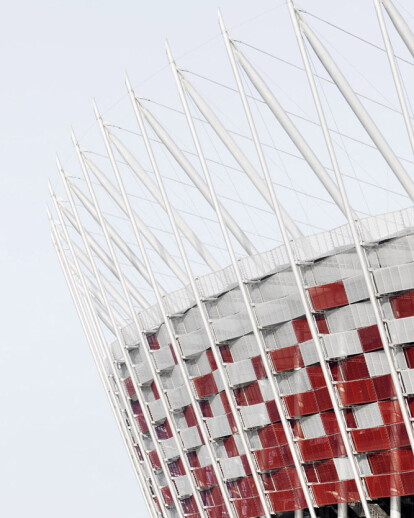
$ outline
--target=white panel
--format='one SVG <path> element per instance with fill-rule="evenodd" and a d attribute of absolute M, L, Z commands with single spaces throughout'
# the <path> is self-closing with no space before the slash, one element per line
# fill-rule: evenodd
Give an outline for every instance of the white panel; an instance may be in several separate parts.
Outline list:
<path fill-rule="evenodd" d="M 364 354 L 370 376 L 371 377 L 378 376 L 390 373 L 390 369 L 384 350 L 379 350 Z"/>
<path fill-rule="evenodd" d="M 265 327 L 272 325 L 280 324 L 300 317 L 304 315 L 304 310 L 299 294 L 293 294 L 278 300 L 261 303 L 256 305 L 256 313 L 260 326 Z"/>
<path fill-rule="evenodd" d="M 382 294 L 392 293 L 412 289 L 414 288 L 414 263 L 410 263 L 403 265 L 398 265 L 386 268 L 384 268 L 374 271 L 374 276 L 378 292 Z"/>
<path fill-rule="evenodd" d="M 213 321 L 213 327 L 216 337 L 217 342 L 223 342 L 240 337 L 249 333 L 253 330 L 248 315 L 245 310 L 234 315 Z"/>
<path fill-rule="evenodd" d="M 369 428 L 384 425 L 383 421 L 379 406 L 377 402 L 368 404 L 364 405 L 361 405 L 354 407 L 354 414 L 358 429 L 359 428 Z"/>
<path fill-rule="evenodd" d="M 211 438 L 216 439 L 227 436 L 232 435 L 232 432 L 226 415 L 223 415 L 210 418 L 206 418 L 206 425 L 210 433 Z"/>
<path fill-rule="evenodd" d="M 356 455 L 356 458 L 360 472 L 362 476 L 367 476 L 372 475 L 372 473 L 368 459 L 366 455 L 364 454 L 359 454 L 361 455 Z"/>
<path fill-rule="evenodd" d="M 262 396 L 264 400 L 265 401 L 269 401 L 274 399 L 274 394 L 273 396 L 272 388 L 270 383 L 270 379 L 265 378 L 263 379 L 258 380 L 258 384 L 259 384 Z"/>
<path fill-rule="evenodd" d="M 153 376 L 149 365 L 147 361 L 144 362 L 140 363 L 139 365 L 135 365 L 134 368 L 136 374 L 140 385 L 147 385 L 153 382 Z"/>
<path fill-rule="evenodd" d="M 350 355 L 362 353 L 363 352 L 361 344 L 356 330 L 353 330 L 331 334 L 325 334 L 322 339 L 325 347 L 328 359 L 346 357 Z"/>
<path fill-rule="evenodd" d="M 368 326 L 373 325 L 376 323 L 374 312 L 370 301 L 365 301 L 363 302 L 357 303 L 347 306 L 326 311 L 325 314 L 329 329 L 331 333 L 335 333 Z"/>
<path fill-rule="evenodd" d="M 351 465 L 350 459 L 347 457 L 341 457 L 339 458 L 335 458 L 333 459 L 338 475 L 339 480 L 347 480 L 352 479 L 354 478 Z"/>
<path fill-rule="evenodd" d="M 401 372 L 401 375 L 405 389 L 405 392 L 410 395 L 414 394 L 414 369 L 408 369 Z"/>
<path fill-rule="evenodd" d="M 304 363 L 306 366 L 314 364 L 319 363 L 319 358 L 317 350 L 315 344 L 313 340 L 309 340 L 299 344 L 299 346 L 302 356 Z"/>
<path fill-rule="evenodd" d="M 180 431 L 181 438 L 184 446 L 186 450 L 190 450 L 195 449 L 201 446 L 202 442 L 197 426 L 192 426 L 192 427 L 181 430 Z"/>
<path fill-rule="evenodd" d="M 164 454 L 164 458 L 169 461 L 170 460 L 176 459 L 180 456 L 178 447 L 177 445 L 174 437 L 172 437 L 165 440 L 160 441 L 160 445 Z"/>
<path fill-rule="evenodd" d="M 300 424 L 302 428 L 304 435 L 306 439 L 321 437 L 327 435 L 323 426 L 322 420 L 319 414 L 309 416 L 300 418 Z"/>
<path fill-rule="evenodd" d="M 174 358 L 171 351 L 170 347 L 166 347 L 166 348 L 155 350 L 152 352 L 156 366 L 159 371 L 163 371 L 168 369 L 172 369 L 175 365 Z"/>
<path fill-rule="evenodd" d="M 179 498 L 187 498 L 191 496 L 193 494 L 191 486 L 191 483 L 188 477 L 189 476 L 183 476 L 175 477 L 173 480 L 176 487 Z"/>
<path fill-rule="evenodd" d="M 155 423 L 159 423 L 163 421 L 164 421 L 167 416 L 167 412 L 165 408 L 161 399 L 158 399 L 148 404 L 148 408 L 153 422 Z"/>
<path fill-rule="evenodd" d="M 170 404 L 171 408 L 175 411 L 182 409 L 189 405 L 191 402 L 190 394 L 184 384 L 182 386 L 166 391 L 167 398 Z"/>
<path fill-rule="evenodd" d="M 343 281 L 345 289 L 349 303 L 358 302 L 364 300 L 369 299 L 369 295 L 367 286 L 363 275 L 359 275 L 357 276 L 351 277 Z"/>
<path fill-rule="evenodd" d="M 244 360 L 239 362 L 227 364 L 225 367 L 229 380 L 231 386 L 237 386 L 241 384 L 249 383 L 257 379 L 251 360 Z"/>
<path fill-rule="evenodd" d="M 259 403 L 259 404 L 248 406 L 244 406 L 239 408 L 245 428 L 249 429 L 259 427 L 265 426 L 270 424 L 270 420 L 265 403 Z"/>
<path fill-rule="evenodd" d="M 223 474 L 224 480 L 231 480 L 246 476 L 245 470 L 240 456 L 229 458 L 224 458 L 220 459 L 220 464 Z"/>
<path fill-rule="evenodd" d="M 278 380 L 279 390 L 282 395 L 287 395 L 305 392 L 312 389 L 307 372 L 305 368 L 300 369 L 287 372 L 276 373 L 276 379 Z"/>
<path fill-rule="evenodd" d="M 414 341 L 414 317 L 406 317 L 408 318 L 397 319 L 388 321 L 388 329 L 390 333 L 392 343 L 397 344 L 401 344 L 410 343 Z"/>
<path fill-rule="evenodd" d="M 254 357 L 260 354 L 260 350 L 258 345 L 256 339 L 252 333 L 246 335 L 239 338 L 230 344 L 230 349 L 234 362 Z"/>
<path fill-rule="evenodd" d="M 125 341 L 125 344 L 129 347 L 136 346 L 139 344 L 140 340 L 139 334 L 137 329 L 134 323 L 132 323 L 128 325 L 121 329 L 121 333 Z"/>
<path fill-rule="evenodd" d="M 118 341 L 114 341 L 110 346 L 113 355 L 115 360 L 118 362 L 120 362 L 124 363 L 124 349 L 120 346 Z"/>
<path fill-rule="evenodd" d="M 207 336 L 205 330 L 200 330 L 194 332 L 179 336 L 178 340 L 182 350 L 185 357 L 190 358 L 194 356 L 198 355 L 205 350 L 209 348 L 209 344 Z"/>

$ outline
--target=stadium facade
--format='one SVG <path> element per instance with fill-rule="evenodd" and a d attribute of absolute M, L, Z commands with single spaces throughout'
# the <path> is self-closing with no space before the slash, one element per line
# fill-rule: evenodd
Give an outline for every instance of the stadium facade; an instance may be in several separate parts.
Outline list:
<path fill-rule="evenodd" d="M 50 216 L 52 239 L 101 378 L 151 517 L 255 518 L 282 515 L 394 517 L 414 513 L 414 206 L 363 218 L 354 211 L 344 183 L 307 49 L 312 49 L 408 197 L 414 199 L 414 182 L 331 56 L 298 9 L 287 3 L 332 166 L 330 175 L 254 65 L 228 35 L 220 16 L 220 25 L 260 168 L 260 173 L 175 62 L 167 45 L 168 57 L 199 162 L 196 168 L 127 82 L 128 91 L 151 168 L 151 176 L 94 109 L 116 183 L 116 187 L 72 136 L 88 194 L 58 164 L 66 194 L 64 201 L 51 191 L 55 216 Z M 305 236 L 278 196 L 241 75 L 249 80 L 346 219 L 345 225 Z M 279 225 L 282 245 L 260 253 L 216 190 L 189 105 L 190 99 L 270 208 Z M 229 265 L 223 269 L 203 239 L 170 201 L 150 135 L 154 135 L 215 213 L 229 257 Z M 175 257 L 137 213 L 124 182 L 120 161 L 136 174 L 168 219 L 180 258 Z M 374 1 L 410 142 L 414 146 L 412 120 L 385 22 L 385 16 L 414 57 L 414 36 L 403 17 L 390 0 Z M 109 218 L 97 195 L 97 184 L 123 213 L 136 240 L 133 247 Z M 154 270 L 152 254 L 156 254 L 183 287 L 168 293 Z M 152 290 L 155 304 L 151 304 L 130 276 L 132 269 Z M 210 272 L 198 276 L 188 252 L 190 245 Z M 89 228 L 100 228 L 100 238 Z"/>

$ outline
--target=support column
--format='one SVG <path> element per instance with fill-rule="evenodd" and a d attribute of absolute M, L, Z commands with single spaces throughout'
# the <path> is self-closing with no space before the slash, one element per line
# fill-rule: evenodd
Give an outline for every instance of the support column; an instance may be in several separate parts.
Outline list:
<path fill-rule="evenodd" d="M 338 514 L 338 518 L 347 518 L 348 516 L 348 504 L 346 503 L 339 503 L 337 507 Z"/>
<path fill-rule="evenodd" d="M 391 0 L 381 0 L 381 1 L 396 29 L 409 50 L 414 58 L 414 35 L 409 26 L 398 10 L 397 10 Z"/>
<path fill-rule="evenodd" d="M 391 497 L 390 500 L 390 518 L 401 518 L 401 497 Z"/>

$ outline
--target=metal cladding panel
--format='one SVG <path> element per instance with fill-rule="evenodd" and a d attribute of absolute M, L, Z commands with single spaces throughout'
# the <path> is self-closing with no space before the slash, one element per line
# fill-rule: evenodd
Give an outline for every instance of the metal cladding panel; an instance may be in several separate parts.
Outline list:
<path fill-rule="evenodd" d="M 250 320 L 246 311 L 242 311 L 234 315 L 229 316 L 225 318 L 214 320 L 212 325 L 215 333 L 217 342 L 225 342 L 245 335 L 252 332 L 252 328 Z"/>
<path fill-rule="evenodd" d="M 414 317 L 407 317 L 409 318 L 404 318 L 393 320 L 388 321 L 388 328 L 391 338 L 392 343 L 397 344 L 402 344 L 414 342 Z"/>
<path fill-rule="evenodd" d="M 167 412 L 165 408 L 161 399 L 158 399 L 158 400 L 148 403 L 148 409 L 150 413 L 153 422 L 156 423 L 163 422 L 167 416 Z"/>
<path fill-rule="evenodd" d="M 414 236 L 409 235 L 402 237 L 393 239 L 380 244 L 376 249 L 376 253 L 379 261 L 382 267 L 385 267 L 408 263 L 414 261 Z"/>
<path fill-rule="evenodd" d="M 230 343 L 230 349 L 233 360 L 235 362 L 251 358 L 258 355 L 260 351 L 257 341 L 252 332 L 241 337 Z"/>
<path fill-rule="evenodd" d="M 353 408 L 354 415 L 358 428 L 369 428 L 378 426 L 382 426 L 384 424 L 381 412 L 380 413 L 379 404 L 376 402 L 370 404 L 362 405 L 357 406 Z"/>
<path fill-rule="evenodd" d="M 314 364 L 319 363 L 319 357 L 316 346 L 313 340 L 309 340 L 299 344 L 300 349 L 303 361 L 306 366 Z"/>
<path fill-rule="evenodd" d="M 396 448 L 409 446 L 408 436 L 403 422 L 389 425 L 363 429 L 351 430 L 351 434 L 356 452 L 365 453 L 371 451 L 388 450 Z"/>
<path fill-rule="evenodd" d="M 224 480 L 228 481 L 246 476 L 246 474 L 241 457 L 237 455 L 236 457 L 220 459 L 220 466 L 223 474 Z"/>
<path fill-rule="evenodd" d="M 374 271 L 374 277 L 377 287 L 378 292 L 381 294 L 387 294 L 412 289 L 414 288 L 414 263 L 408 263 L 410 264 L 391 266 L 393 267 L 384 268 Z"/>
<path fill-rule="evenodd" d="M 175 477 L 173 480 L 177 490 L 178 496 L 180 498 L 187 498 L 193 494 L 193 493 L 190 481 L 188 477 L 189 476 L 178 476 L 180 477 Z"/>
<path fill-rule="evenodd" d="M 176 362 L 175 358 L 170 347 L 166 347 L 152 352 L 153 356 L 156 366 L 156 368 L 160 371 L 171 369 L 175 366 Z"/>
<path fill-rule="evenodd" d="M 366 477 L 365 481 L 368 491 L 369 496 L 374 499 L 381 498 L 385 498 L 390 495 L 395 496 L 402 496 L 414 494 L 414 471 L 410 471 L 410 472 L 381 475 Z"/>
<path fill-rule="evenodd" d="M 367 327 L 376 324 L 375 314 L 370 301 L 364 301 L 325 312 L 325 317 L 327 321 L 330 333 L 335 333 Z"/>
<path fill-rule="evenodd" d="M 365 359 L 369 374 L 370 377 L 373 378 L 377 376 L 388 374 L 390 373 L 390 367 L 385 354 L 385 350 L 380 350 L 371 352 L 365 354 Z"/>
<path fill-rule="evenodd" d="M 209 431 L 211 439 L 217 439 L 228 436 L 232 435 L 232 429 L 231 429 L 227 415 L 221 415 L 216 417 L 206 418 L 206 425 Z"/>
<path fill-rule="evenodd" d="M 268 497 L 271 504 L 272 509 L 274 513 L 280 513 L 298 510 L 306 508 L 307 506 L 306 501 L 302 489 L 296 488 L 287 490 L 268 493 Z"/>
<path fill-rule="evenodd" d="M 409 369 L 401 371 L 401 376 L 402 378 L 405 391 L 406 394 L 413 395 L 414 393 L 414 369 Z"/>
<path fill-rule="evenodd" d="M 183 409 L 191 403 L 191 398 L 189 393 L 185 385 L 176 388 L 170 389 L 166 391 L 166 395 L 172 409 L 175 411 Z"/>
<path fill-rule="evenodd" d="M 245 428 L 250 429 L 265 426 L 271 423 L 268 411 L 265 403 L 260 403 L 255 405 L 247 406 L 240 407 L 240 412 Z"/>
<path fill-rule="evenodd" d="M 293 345 L 298 342 L 293 326 L 293 322 L 288 322 L 277 326 L 277 327 L 270 329 L 263 329 L 263 335 L 266 346 L 269 349 L 281 348 Z"/>
<path fill-rule="evenodd" d="M 342 332 L 324 335 L 323 339 L 328 359 L 340 358 L 362 353 L 363 351 L 358 334 L 356 330 Z"/>
<path fill-rule="evenodd" d="M 361 267 L 357 255 L 354 251 L 349 251 L 335 254 L 315 262 L 311 267 L 314 280 L 314 285 L 322 285 L 331 283 L 357 275 L 361 272 Z"/>
<path fill-rule="evenodd" d="M 281 299 L 256 304 L 256 313 L 260 326 L 266 327 L 287 322 L 304 315 L 304 310 L 299 294 L 293 294 Z"/>
<path fill-rule="evenodd" d="M 236 314 L 244 310 L 245 306 L 242 295 L 238 288 L 230 291 L 218 298 L 216 303 L 218 312 L 221 317 L 224 317 Z"/>
<path fill-rule="evenodd" d="M 313 307 L 315 311 L 319 311 L 346 305 L 349 303 L 343 281 L 338 281 L 333 283 L 312 287 L 308 290 Z"/>
<path fill-rule="evenodd" d="M 138 331 L 134 323 L 132 323 L 121 329 L 121 333 L 124 339 L 126 347 L 137 347 L 140 342 L 140 336 Z"/>
<path fill-rule="evenodd" d="M 110 348 L 113 356 L 116 361 L 122 363 L 125 361 L 124 358 L 124 349 L 120 346 L 118 341 L 115 341 L 111 343 Z"/>
<path fill-rule="evenodd" d="M 298 370 L 278 373 L 276 375 L 280 392 L 283 395 L 287 395 L 301 393 L 312 389 L 309 379 L 308 375 L 307 370 L 303 368 Z"/>
<path fill-rule="evenodd" d="M 339 458 L 334 458 L 333 460 L 339 480 L 348 480 L 353 478 L 353 474 L 352 470 L 351 463 L 348 457 L 337 457 Z"/>
<path fill-rule="evenodd" d="M 179 458 L 180 454 L 176 441 L 174 437 L 172 437 L 167 439 L 160 441 L 160 445 L 164 455 L 164 458 L 168 461 L 173 460 Z"/>
<path fill-rule="evenodd" d="M 358 501 L 359 496 L 354 478 L 349 480 L 348 480 L 318 484 L 314 484 L 312 487 L 317 505 L 321 506 Z"/>
<path fill-rule="evenodd" d="M 275 371 L 278 372 L 299 368 L 304 366 L 302 355 L 298 344 L 290 347 L 272 350 L 269 355 L 272 361 L 273 366 Z"/>
<path fill-rule="evenodd" d="M 200 447 L 203 443 L 197 426 L 193 426 L 179 431 L 184 446 L 186 450 L 191 450 Z"/>
<path fill-rule="evenodd" d="M 252 292 L 252 298 L 253 302 L 264 302 L 286 297 L 286 296 L 297 292 L 297 286 L 293 274 L 290 272 L 281 272 L 265 279 L 257 285 L 253 285 L 254 289 Z"/>
<path fill-rule="evenodd" d="M 343 281 L 345 290 L 349 303 L 353 303 L 369 299 L 369 295 L 368 288 L 365 281 L 363 274 L 357 276 L 348 278 Z"/>
<path fill-rule="evenodd" d="M 325 435 L 325 431 L 321 417 L 318 413 L 310 416 L 301 418 L 300 421 L 301 428 L 303 432 L 305 439 L 320 437 Z"/>
<path fill-rule="evenodd" d="M 253 367 L 252 361 L 249 359 L 226 365 L 226 369 L 229 380 L 230 386 L 237 386 L 241 384 L 249 383 L 257 379 L 255 371 Z"/>
<path fill-rule="evenodd" d="M 196 356 L 200 354 L 205 350 L 209 348 L 209 343 L 206 332 L 204 330 L 200 330 L 194 332 L 179 336 L 178 339 L 182 352 L 185 357 L 190 358 Z"/>

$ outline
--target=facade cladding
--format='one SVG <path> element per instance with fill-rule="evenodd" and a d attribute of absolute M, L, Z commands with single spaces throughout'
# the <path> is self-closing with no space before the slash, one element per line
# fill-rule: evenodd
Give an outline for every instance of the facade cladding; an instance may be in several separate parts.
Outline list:
<path fill-rule="evenodd" d="M 260 75 L 220 23 L 246 117 L 261 166 L 260 174 L 244 150 L 174 62 L 167 44 L 167 52 L 182 105 L 199 162 L 199 170 L 126 82 L 140 132 L 139 137 L 152 171 L 140 163 L 114 133 L 117 126 L 104 123 L 95 105 L 95 113 L 116 183 L 116 187 L 72 136 L 85 182 L 80 189 L 58 164 L 66 194 L 64 202 L 51 191 L 57 222 L 51 217 L 52 239 L 143 494 L 152 518 L 253 518 L 279 516 L 362 517 L 411 516 L 414 511 L 414 211 L 414 182 L 317 36 L 288 0 L 288 7 L 298 41 L 336 181 L 330 175 Z M 348 199 L 302 38 L 304 37 L 370 137 L 375 152 L 383 158 L 410 206 L 385 214 L 361 218 Z M 299 157 L 318 179 L 321 188 L 346 225 L 306 236 L 277 197 L 240 75 L 241 70 L 297 149 Z M 259 233 L 260 218 L 254 233 L 242 230 L 242 217 L 234 218 L 222 204 L 231 194 L 219 199 L 188 102 L 190 97 L 208 127 L 240 168 L 240 177 L 249 182 L 249 203 L 253 186 L 260 195 L 260 202 L 278 222 L 283 245 L 259 254 L 249 235 Z M 215 233 L 220 226 L 222 245 L 202 243 L 203 234 L 186 223 L 184 210 L 175 209 L 165 187 L 152 146 L 154 141 L 191 183 L 192 192 L 213 213 Z M 173 231 L 163 244 L 141 208 L 135 210 L 123 182 L 126 167 L 145 187 L 134 198 L 150 194 Z M 396 57 L 390 51 L 383 21 L 385 10 L 402 41 L 414 56 L 414 35 L 390 0 L 374 1 L 391 64 Z M 168 289 L 160 282 L 159 263 L 182 289 Z M 394 77 L 400 97 L 402 115 L 406 115 L 406 102 L 397 73 Z M 204 266 L 203 275 L 194 272 L 194 250 Z M 211 250 L 224 251 L 226 269 Z M 122 221 L 109 217 L 113 207 L 121 213 Z M 199 207 L 198 219 L 209 219 Z M 152 304 L 145 300 L 150 285 Z"/>

